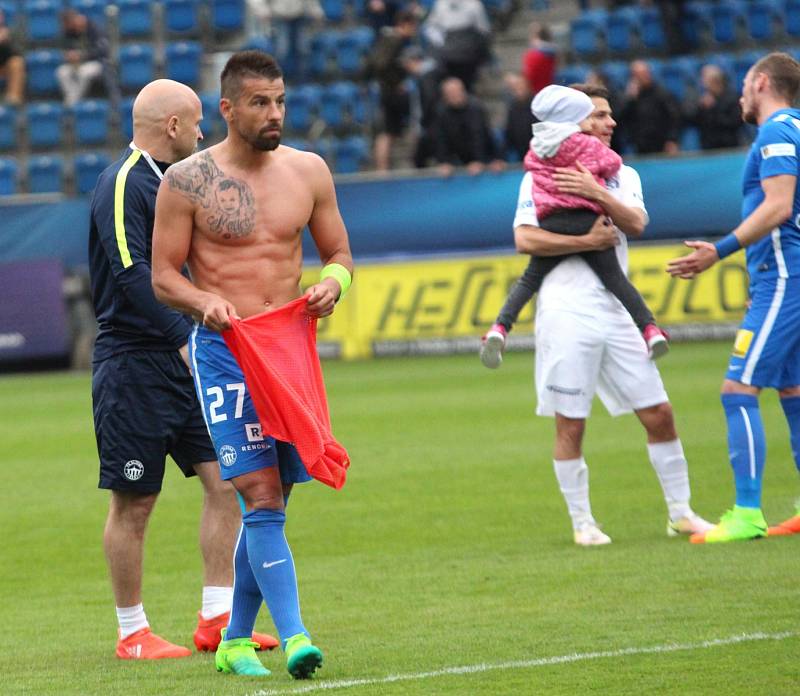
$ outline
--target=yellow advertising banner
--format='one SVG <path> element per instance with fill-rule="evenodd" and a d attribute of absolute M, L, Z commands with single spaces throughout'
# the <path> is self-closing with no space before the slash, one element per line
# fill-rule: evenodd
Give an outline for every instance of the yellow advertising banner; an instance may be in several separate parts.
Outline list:
<path fill-rule="evenodd" d="M 490 326 L 505 298 L 509 288 L 525 268 L 528 256 L 506 255 L 430 259 L 390 263 L 362 264 L 357 267 L 352 288 L 331 318 L 320 321 L 318 339 L 322 355 L 357 358 L 380 354 L 423 352 L 426 343 L 443 350 L 473 343 Z M 748 294 L 748 279 L 742 253 L 724 260 L 695 280 L 686 281 L 670 277 L 664 270 L 668 260 L 688 252 L 684 246 L 635 246 L 630 249 L 629 275 L 662 325 L 719 324 L 737 322 L 743 314 Z M 531 333 L 533 326 L 533 304 L 525 308 L 515 330 L 517 334 Z M 304 286 L 316 282 L 320 269 L 309 267 L 303 275 Z"/>

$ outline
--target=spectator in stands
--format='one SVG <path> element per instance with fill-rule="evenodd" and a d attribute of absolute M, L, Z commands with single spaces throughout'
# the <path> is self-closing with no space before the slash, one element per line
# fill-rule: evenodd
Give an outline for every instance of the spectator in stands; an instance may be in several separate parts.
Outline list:
<path fill-rule="evenodd" d="M 531 104 L 532 96 L 528 81 L 521 74 L 509 73 L 504 79 L 510 95 L 507 110 L 504 131 L 505 157 L 511 156 L 516 161 L 522 161 L 529 148 L 534 120 L 531 110 Z"/>
<path fill-rule="evenodd" d="M 6 83 L 5 103 L 12 106 L 20 105 L 24 101 L 25 83 L 25 62 L 11 35 L 11 30 L 6 23 L 5 13 L 0 8 L 0 75 Z"/>
<path fill-rule="evenodd" d="M 72 106 L 87 96 L 92 89 L 102 88 L 107 91 L 105 68 L 109 50 L 108 39 L 95 23 L 86 16 L 73 9 L 66 9 L 62 15 L 62 38 L 61 42 L 64 53 L 65 62 L 56 69 L 56 76 L 61 89 L 65 105 Z"/>
<path fill-rule="evenodd" d="M 376 34 L 385 28 L 396 25 L 396 16 L 404 7 L 405 3 L 401 0 L 367 0 L 364 11 L 366 19 L 369 24 L 374 30 Z"/>
<path fill-rule="evenodd" d="M 738 97 L 729 86 L 726 75 L 718 65 L 709 64 L 702 67 L 701 76 L 703 92 L 697 100 L 685 109 L 685 117 L 688 122 L 697 126 L 700 136 L 700 141 L 702 149 L 734 148 L 740 144 L 742 120 Z"/>
<path fill-rule="evenodd" d="M 532 22 L 529 28 L 529 46 L 522 57 L 522 71 L 528 83 L 531 95 L 533 96 L 545 87 L 553 83 L 556 66 L 556 48 L 552 41 L 552 35 L 548 25 L 537 22 Z"/>
<path fill-rule="evenodd" d="M 497 149 L 492 137 L 489 120 L 484 106 L 473 96 L 468 93 L 463 82 L 459 78 L 449 77 L 442 82 L 441 89 L 442 100 L 437 108 L 435 124 L 433 131 L 436 150 L 436 158 L 443 176 L 450 176 L 456 166 L 466 166 L 469 173 L 474 176 L 484 171 L 487 166 L 493 170 L 503 169 L 504 163 L 497 156 Z"/>
<path fill-rule="evenodd" d="M 414 45 L 406 48 L 402 55 L 403 63 L 415 86 L 411 93 L 411 126 L 416 135 L 416 142 L 414 156 L 414 165 L 419 168 L 428 167 L 428 161 L 435 156 L 435 145 L 433 128 L 440 99 L 440 84 L 444 76 L 437 61 L 419 46 Z"/>
<path fill-rule="evenodd" d="M 430 44 L 446 75 L 459 78 L 466 88 L 471 91 L 479 69 L 490 57 L 490 37 L 491 29 L 488 16 L 481 0 L 436 0 L 423 26 L 423 33 Z"/>
<path fill-rule="evenodd" d="M 308 39 L 306 31 L 307 25 L 312 21 L 321 22 L 324 18 L 324 13 L 320 4 L 319 0 L 266 0 L 269 5 L 269 13 L 276 56 L 285 74 L 294 79 L 304 79 L 306 58 L 308 54 Z"/>
<path fill-rule="evenodd" d="M 369 57 L 368 66 L 368 75 L 379 83 L 381 115 L 374 144 L 375 168 L 380 171 L 390 170 L 391 148 L 394 139 L 403 135 L 409 123 L 411 108 L 409 78 L 410 74 L 404 60 L 404 53 L 412 44 L 417 34 L 418 24 L 415 15 L 410 12 L 402 11 L 396 15 L 394 28 L 384 28 Z"/>
<path fill-rule="evenodd" d="M 625 95 L 626 100 L 623 106 L 620 119 L 627 139 L 639 154 L 662 153 L 673 154 L 678 151 L 678 137 L 680 126 L 680 112 L 675 100 L 664 88 L 653 79 L 651 68 L 647 62 L 640 60 L 631 62 L 630 76 Z"/>
<path fill-rule="evenodd" d="M 599 87 L 606 91 L 608 95 L 607 100 L 611 108 L 612 112 L 616 114 L 621 112 L 622 99 L 619 91 L 608 76 L 602 69 L 596 68 L 590 72 L 586 79 L 585 84 L 595 87 Z M 613 132 L 611 136 L 610 147 L 620 154 L 624 154 L 625 144 L 622 138 L 622 128 L 614 128 Z"/>

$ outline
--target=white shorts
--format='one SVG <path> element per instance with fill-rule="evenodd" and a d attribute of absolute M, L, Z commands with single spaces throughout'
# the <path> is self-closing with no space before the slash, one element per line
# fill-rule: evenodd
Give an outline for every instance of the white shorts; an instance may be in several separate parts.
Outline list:
<path fill-rule="evenodd" d="M 543 310 L 536 315 L 536 357 L 537 415 L 553 416 L 557 413 L 569 418 L 586 418 L 590 415 L 593 396 L 596 392 L 610 414 L 615 416 L 667 402 L 668 398 L 657 368 L 649 357 L 642 336 L 628 315 L 585 316 L 559 310 Z"/>

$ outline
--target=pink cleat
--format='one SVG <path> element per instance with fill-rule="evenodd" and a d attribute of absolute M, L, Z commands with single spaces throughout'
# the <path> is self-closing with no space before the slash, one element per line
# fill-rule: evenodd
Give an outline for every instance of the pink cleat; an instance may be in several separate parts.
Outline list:
<path fill-rule="evenodd" d="M 506 328 L 501 324 L 494 323 L 487 333 L 483 336 L 479 354 L 482 364 L 486 367 L 492 369 L 497 369 L 501 364 L 503 359 L 503 355 L 507 334 Z"/>
<path fill-rule="evenodd" d="M 647 324 L 643 331 L 643 337 L 648 348 L 649 357 L 654 360 L 664 355 L 668 352 L 669 348 L 668 342 L 669 336 L 666 331 L 654 324 Z"/>

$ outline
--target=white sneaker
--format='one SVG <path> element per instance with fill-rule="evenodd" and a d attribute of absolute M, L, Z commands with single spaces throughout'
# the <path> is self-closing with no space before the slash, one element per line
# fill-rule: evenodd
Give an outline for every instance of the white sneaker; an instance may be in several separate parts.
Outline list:
<path fill-rule="evenodd" d="M 488 332 L 483 336 L 479 354 L 482 364 L 486 367 L 492 369 L 496 369 L 500 366 L 502 362 L 507 333 L 504 326 L 495 323 Z"/>
<path fill-rule="evenodd" d="M 583 522 L 574 532 L 574 543 L 581 546 L 587 546 L 606 545 L 612 542 L 611 538 L 600 530 L 595 522 Z"/>
<path fill-rule="evenodd" d="M 676 520 L 669 520 L 667 526 L 667 536 L 672 537 L 683 535 L 702 534 L 712 529 L 715 525 L 705 520 L 690 510 L 688 514 Z"/>

